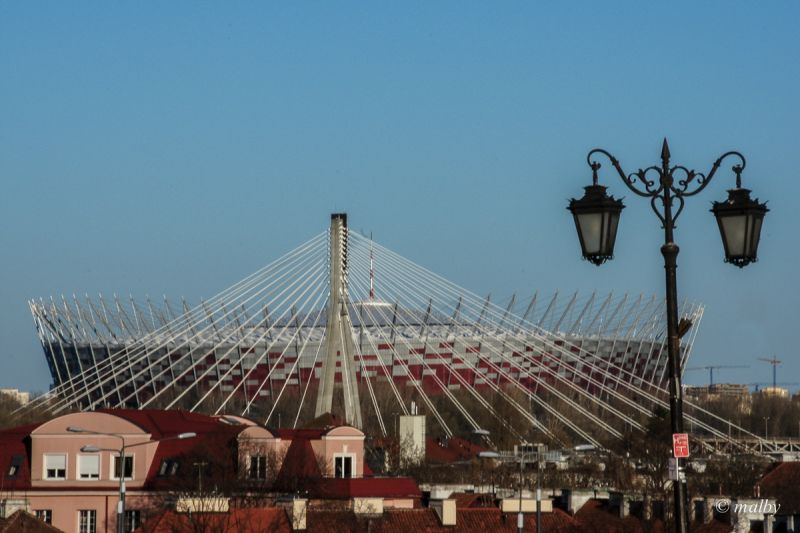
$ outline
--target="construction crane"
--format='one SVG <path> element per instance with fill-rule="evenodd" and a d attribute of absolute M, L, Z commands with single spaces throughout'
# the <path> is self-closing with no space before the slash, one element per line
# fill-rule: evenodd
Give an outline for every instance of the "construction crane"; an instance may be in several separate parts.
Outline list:
<path fill-rule="evenodd" d="M 749 368 L 749 366 L 743 365 L 710 365 L 708 366 L 690 367 L 685 369 L 685 371 L 705 370 L 709 370 L 709 390 L 712 390 L 714 386 L 714 370 L 717 369 L 744 368 Z"/>
<path fill-rule="evenodd" d="M 774 357 L 771 358 L 758 358 L 758 360 L 770 363 L 773 367 L 772 371 L 773 377 L 773 387 L 777 387 L 777 383 L 776 374 L 777 366 L 783 362 Z"/>

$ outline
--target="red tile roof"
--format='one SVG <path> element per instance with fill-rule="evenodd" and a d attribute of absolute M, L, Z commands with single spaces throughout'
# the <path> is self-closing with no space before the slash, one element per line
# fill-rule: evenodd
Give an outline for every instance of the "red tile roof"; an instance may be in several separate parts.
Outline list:
<path fill-rule="evenodd" d="M 64 533 L 59 529 L 54 527 L 36 518 L 32 515 L 22 510 L 18 510 L 6 519 L 0 518 L 0 533 Z"/>
<path fill-rule="evenodd" d="M 233 508 L 227 513 L 209 513 L 179 514 L 172 511 L 167 511 L 147 521 L 141 528 L 137 529 L 137 533 L 193 533 L 197 531 L 205 531 L 219 533 L 233 532 L 238 533 L 285 532 L 291 531 L 291 525 L 284 508 L 269 507 L 271 508 Z"/>
<path fill-rule="evenodd" d="M 648 531 L 656 532 L 660 532 L 664 530 L 662 521 L 656 521 L 647 524 L 648 528 L 645 528 L 645 522 L 632 515 L 620 519 L 619 515 L 609 509 L 607 500 L 595 499 L 590 499 L 575 513 L 575 517 L 587 530 L 596 531 L 601 531 L 611 533 L 632 533 Z"/>
<path fill-rule="evenodd" d="M 194 438 L 183 440 L 172 440 L 160 442 L 157 447 L 151 466 L 147 474 L 146 487 L 157 489 L 166 489 L 184 485 L 190 480 L 194 481 L 197 477 L 197 471 L 192 463 L 199 461 L 204 461 L 216 467 L 216 472 L 212 473 L 212 480 L 217 483 L 223 483 L 221 477 L 237 476 L 238 463 L 236 435 L 229 432 L 199 434 Z M 176 460 L 179 464 L 177 473 L 173 476 L 159 476 L 162 462 L 166 460 Z"/>
<path fill-rule="evenodd" d="M 419 500 L 422 495 L 417 483 L 411 478 L 364 478 L 338 479 L 326 478 L 318 481 L 313 489 L 308 492 L 310 496 L 323 499 L 347 499 L 359 497 L 374 497 L 389 498 L 412 499 Z"/>
<path fill-rule="evenodd" d="M 187 432 L 194 432 L 198 434 L 222 432 L 229 432 L 235 435 L 247 427 L 243 425 L 232 425 L 221 422 L 220 418 L 182 410 L 134 409 L 101 409 L 97 411 L 117 416 L 137 425 L 152 435 L 156 439 Z"/>
<path fill-rule="evenodd" d="M 293 492 L 310 490 L 322 476 L 318 459 L 311 445 L 309 438 L 303 438 L 295 437 L 290 444 L 275 481 L 275 489 Z"/>
<path fill-rule="evenodd" d="M 516 532 L 516 514 L 504 514 L 498 508 L 464 509 L 457 512 L 456 527 L 442 525 L 434 510 L 427 509 L 387 509 L 380 517 L 358 517 L 351 512 L 311 509 L 308 513 L 308 531 L 327 533 L 346 531 L 368 531 L 376 533 L 400 533 L 421 532 L 431 533 L 442 532 L 473 533 Z M 552 513 L 543 513 L 542 518 L 542 530 L 548 532 L 577 533 L 582 531 L 580 524 L 567 514 L 555 509 Z M 524 530 L 528 532 L 536 532 L 536 514 L 525 514 Z"/>
<path fill-rule="evenodd" d="M 732 533 L 734 530 L 733 526 L 718 519 L 715 519 L 706 524 L 693 523 L 690 530 L 694 533 Z"/>
<path fill-rule="evenodd" d="M 301 429 L 279 428 L 269 430 L 280 438 L 286 440 L 300 439 L 317 440 L 322 438 L 331 428 L 323 429 Z"/>
<path fill-rule="evenodd" d="M 458 437 L 452 437 L 446 440 L 431 438 L 429 436 L 426 440 L 426 456 L 429 462 L 436 463 L 450 463 L 470 460 L 478 456 L 479 453 L 489 449 Z"/>
<path fill-rule="evenodd" d="M 456 507 L 460 509 L 463 508 L 475 508 L 486 507 L 490 505 L 494 507 L 494 496 L 490 494 L 482 494 L 452 493 L 450 499 L 456 500 Z"/>
<path fill-rule="evenodd" d="M 497 507 L 457 509 L 456 527 L 442 525 L 436 513 L 431 508 L 405 509 L 386 509 L 382 515 L 375 516 L 357 515 L 345 508 L 336 509 L 311 507 L 306 514 L 308 531 L 323 533 L 337 533 L 345 531 L 368 531 L 376 533 L 408 533 L 412 532 L 441 533 L 447 532 L 462 533 L 516 532 L 517 515 L 513 513 L 502 513 Z M 141 533 L 189 533 L 199 527 L 205 531 L 253 533 L 257 531 L 286 532 L 291 530 L 289 517 L 284 508 L 233 509 L 228 514 L 209 514 L 192 517 L 168 511 L 146 524 Z M 600 500 L 593 500 L 589 505 L 582 508 L 583 517 L 572 517 L 558 509 L 542 514 L 542 531 L 568 533 L 589 532 L 628 532 L 644 531 L 643 524 L 634 517 L 620 519 L 609 513 Z M 708 524 L 694 524 L 692 530 L 698 533 L 730 533 L 733 527 L 716 520 Z M 536 532 L 536 514 L 530 513 L 524 515 L 524 532 Z M 663 524 L 657 521 L 654 528 L 646 531 L 663 531 Z"/>
<path fill-rule="evenodd" d="M 800 514 L 800 463 L 796 462 L 784 462 L 779 464 L 761 479 L 757 484 L 760 489 L 760 493 L 761 497 L 775 498 L 780 506 L 779 514 Z"/>
<path fill-rule="evenodd" d="M 220 464 L 233 471 L 237 466 L 230 451 L 235 444 L 236 436 L 248 426 L 242 425 L 234 425 L 223 422 L 217 417 L 180 410 L 134 409 L 103 409 L 98 411 L 117 416 L 135 424 L 152 435 L 153 440 L 177 435 L 183 433 L 192 432 L 197 434 L 195 438 L 165 440 L 158 444 L 150 469 L 147 474 L 147 486 L 153 488 L 162 488 L 173 483 L 176 479 L 159 478 L 158 474 L 164 459 L 183 459 L 180 469 L 180 478 L 184 478 L 191 473 L 192 465 L 186 464 L 186 459 L 192 457 L 207 457 L 212 461 Z"/>
<path fill-rule="evenodd" d="M 464 509 L 457 512 L 456 527 L 442 525 L 433 509 L 388 509 L 378 516 L 357 515 L 345 508 L 337 509 L 316 509 L 312 507 L 306 513 L 307 531 L 318 533 L 337 533 L 348 531 L 383 533 L 408 533 L 415 532 L 442 533 L 446 532 L 465 533 L 516 532 L 516 513 L 504 514 L 497 508 Z M 286 532 L 292 530 L 288 512 L 281 508 L 232 509 L 230 513 L 210 514 L 196 514 L 192 517 L 168 511 L 146 523 L 139 531 L 143 533 L 189 533 L 199 528 L 205 531 L 253 533 L 257 531 Z M 542 515 L 542 530 L 547 532 L 574 533 L 586 531 L 581 523 L 559 509 Z M 536 532 L 536 516 L 532 513 L 524 516 L 524 531 Z"/>
<path fill-rule="evenodd" d="M 4 491 L 29 489 L 31 485 L 30 464 L 30 443 L 29 434 L 40 424 L 32 424 L 13 428 L 5 429 L 0 432 L 0 494 Z M 13 477 L 8 477 L 11 467 L 16 458 L 22 459 L 18 470 Z"/>

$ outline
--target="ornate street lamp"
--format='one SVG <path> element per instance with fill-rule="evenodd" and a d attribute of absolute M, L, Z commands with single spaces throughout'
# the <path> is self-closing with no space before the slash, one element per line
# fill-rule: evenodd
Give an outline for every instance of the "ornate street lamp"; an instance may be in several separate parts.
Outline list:
<path fill-rule="evenodd" d="M 725 252 L 725 261 L 741 268 L 757 259 L 757 251 L 763 219 L 768 210 L 766 204 L 750 198 L 750 190 L 741 188 L 741 174 L 747 162 L 740 152 L 730 151 L 720 156 L 706 175 L 679 165 L 670 166 L 670 152 L 666 138 L 662 144 L 661 163 L 629 174 L 624 171 L 615 157 L 604 149 L 592 149 L 586 157 L 592 172 L 592 185 L 586 187 L 584 198 L 570 200 L 568 208 L 573 214 L 581 245 L 583 257 L 597 266 L 612 258 L 620 213 L 624 206 L 621 201 L 608 195 L 604 186 L 598 185 L 598 171 L 602 165 L 593 158 L 599 154 L 607 157 L 625 185 L 637 195 L 650 199 L 650 203 L 664 230 L 664 242 L 661 251 L 665 261 L 669 388 L 672 433 L 683 433 L 683 405 L 680 360 L 680 339 L 689 327 L 678 322 L 676 268 L 679 249 L 672 238 L 675 222 L 684 208 L 685 198 L 698 194 L 711 182 L 723 160 L 731 156 L 738 158 L 739 162 L 731 168 L 736 176 L 736 188 L 729 190 L 727 200 L 713 203 L 712 211 L 718 222 Z M 675 519 L 676 531 L 683 533 L 688 531 L 685 480 L 674 481 Z M 678 459 L 679 471 L 684 460 Z M 655 179 L 648 178 L 652 173 Z"/>
<path fill-rule="evenodd" d="M 757 252 L 763 219 L 768 209 L 765 204 L 750 198 L 750 190 L 742 188 L 740 175 L 742 167 L 737 166 L 733 168 L 737 175 L 737 187 L 728 191 L 728 200 L 721 202 L 714 202 L 711 210 L 717 220 L 723 242 L 725 253 L 725 261 L 733 264 L 741 268 L 752 262 L 757 261 Z"/>
<path fill-rule="evenodd" d="M 664 225 L 665 221 L 655 201 L 662 200 L 661 211 L 666 211 L 663 206 L 663 200 L 668 197 L 677 198 L 678 207 L 672 219 L 672 226 L 683 208 L 683 198 L 697 194 L 710 182 L 724 158 L 733 155 L 740 159 L 742 163 L 731 167 L 736 176 L 736 188 L 728 190 L 728 198 L 720 202 L 714 202 L 711 211 L 717 219 L 725 252 L 725 261 L 741 268 L 757 260 L 757 252 L 764 215 L 769 211 L 765 204 L 750 198 L 750 190 L 741 187 L 741 173 L 745 166 L 745 159 L 740 153 L 731 151 L 718 158 L 707 176 L 681 166 L 671 167 L 664 176 L 661 168 L 655 166 L 626 175 L 619 166 L 618 161 L 605 150 L 597 149 L 590 151 L 588 162 L 593 172 L 592 185 L 586 187 L 583 198 L 570 200 L 568 208 L 573 214 L 584 258 L 598 266 L 612 258 L 621 210 L 625 207 L 621 200 L 607 194 L 605 186 L 598 185 L 598 171 L 601 167 L 600 163 L 590 159 L 597 152 L 608 157 L 628 187 L 640 196 L 650 197 L 652 206 Z M 646 173 L 657 170 L 660 178 L 658 182 L 646 180 Z M 674 175 L 676 171 L 683 172 L 685 179 L 677 181 L 678 187 L 674 186 Z M 661 155 L 669 160 L 669 149 L 665 139 Z M 664 184 L 666 176 L 670 184 L 666 190 Z"/>
<path fill-rule="evenodd" d="M 598 185 L 598 179 L 597 172 L 600 167 L 600 163 L 592 163 L 593 177 L 593 184 L 584 188 L 586 194 L 580 199 L 571 199 L 568 208 L 573 214 L 584 258 L 598 266 L 612 258 L 620 214 L 625 207 L 620 199 L 615 199 L 607 194 L 605 186 Z"/>

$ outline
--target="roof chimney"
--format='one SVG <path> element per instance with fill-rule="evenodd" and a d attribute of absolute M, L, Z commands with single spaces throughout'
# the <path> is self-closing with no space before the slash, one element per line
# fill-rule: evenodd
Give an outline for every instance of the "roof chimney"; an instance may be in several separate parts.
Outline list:
<path fill-rule="evenodd" d="M 439 519 L 442 526 L 456 526 L 457 521 L 456 500 L 452 499 L 447 499 L 445 500 L 441 500 L 431 501 L 430 506 L 434 511 Z"/>
<path fill-rule="evenodd" d="M 303 531 L 307 529 L 307 519 L 308 499 L 296 499 L 292 501 L 291 517 L 292 531 Z"/>
<path fill-rule="evenodd" d="M 383 498 L 358 497 L 353 499 L 353 510 L 356 515 L 364 515 L 379 516 L 383 514 L 384 508 L 384 502 Z"/>

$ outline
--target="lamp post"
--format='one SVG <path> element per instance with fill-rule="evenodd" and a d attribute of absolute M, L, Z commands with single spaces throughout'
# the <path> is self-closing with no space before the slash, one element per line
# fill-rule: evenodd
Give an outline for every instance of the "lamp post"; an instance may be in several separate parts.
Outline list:
<path fill-rule="evenodd" d="M 539 443 L 537 446 L 537 478 L 536 501 L 536 511 L 537 533 L 541 533 L 541 481 L 542 459 L 543 444 Z"/>
<path fill-rule="evenodd" d="M 524 455 L 520 453 L 519 458 L 520 458 L 519 465 L 519 480 L 518 487 L 519 491 L 518 510 L 518 516 L 517 525 L 518 533 L 523 533 L 524 527 L 524 517 L 522 507 L 522 487 L 523 483 L 522 480 L 524 464 Z"/>
<path fill-rule="evenodd" d="M 718 157 L 708 172 L 704 174 L 680 165 L 671 165 L 668 143 L 665 138 L 662 146 L 661 163 L 629 174 L 622 169 L 617 159 L 606 150 L 597 148 L 588 152 L 587 161 L 592 171 L 592 185 L 585 187 L 584 198 L 570 200 L 568 208 L 572 213 L 579 236 L 583 257 L 597 266 L 612 258 L 620 214 L 624 206 L 621 200 L 608 195 L 605 187 L 598 184 L 598 171 L 601 167 L 595 156 L 602 155 L 608 159 L 625 185 L 637 195 L 648 199 L 664 230 L 664 243 L 661 249 L 665 264 L 666 278 L 666 310 L 667 314 L 669 390 L 672 434 L 683 433 L 683 403 L 681 383 L 680 338 L 692 327 L 690 322 L 678 319 L 676 269 L 679 249 L 673 238 L 675 222 L 684 208 L 685 199 L 699 193 L 711 182 L 724 159 L 733 157 L 739 160 L 732 168 L 736 178 L 736 187 L 728 191 L 728 199 L 713 203 L 711 210 L 716 218 L 723 242 L 725 261 L 741 268 L 757 260 L 757 251 L 763 219 L 768 210 L 766 204 L 750 198 L 750 190 L 741 187 L 741 174 L 746 164 L 744 156 L 737 151 L 729 151 Z M 676 532 L 688 532 L 688 518 L 686 512 L 686 481 L 677 481 L 672 484 L 674 488 Z M 678 459 L 679 470 L 684 459 Z M 655 179 L 648 178 L 653 173 Z"/>
<path fill-rule="evenodd" d="M 117 518 L 116 529 L 117 533 L 125 533 L 125 527 L 124 520 L 126 491 L 125 482 L 125 466 L 126 450 L 133 447 L 170 440 L 181 440 L 195 437 L 197 435 L 193 432 L 187 432 L 172 436 L 131 444 L 126 444 L 124 436 L 118 434 L 94 431 L 75 426 L 69 426 L 67 432 L 114 437 L 120 439 L 121 447 L 117 449 L 111 448 L 103 448 L 92 445 L 88 445 L 81 447 L 80 451 L 84 453 L 97 453 L 103 451 L 119 453 L 119 496 L 117 510 Z"/>

